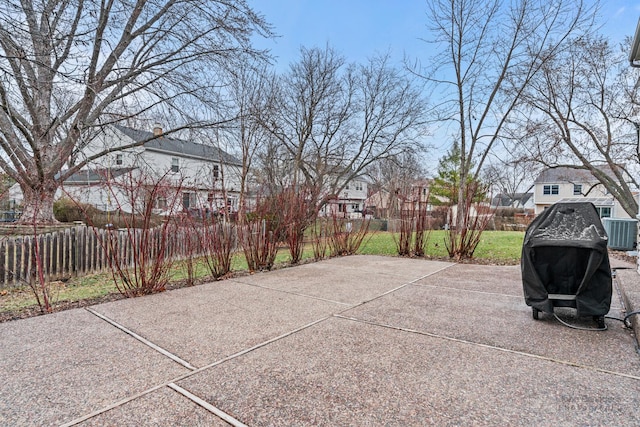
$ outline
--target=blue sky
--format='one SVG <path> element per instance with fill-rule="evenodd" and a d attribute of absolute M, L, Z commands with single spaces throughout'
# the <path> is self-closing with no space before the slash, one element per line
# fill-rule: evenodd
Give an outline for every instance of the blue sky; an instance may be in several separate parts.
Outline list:
<path fill-rule="evenodd" d="M 255 10 L 264 14 L 267 21 L 274 25 L 275 32 L 280 36 L 275 40 L 255 40 L 259 47 L 270 49 L 277 60 L 277 69 L 286 70 L 289 63 L 298 59 L 300 46 L 311 47 L 324 47 L 327 43 L 345 56 L 349 62 L 362 62 L 377 52 L 391 52 L 393 59 L 400 62 L 405 54 L 410 58 L 427 61 L 431 55 L 428 50 L 430 45 L 419 39 L 428 39 L 429 35 L 427 27 L 426 0 L 248 0 Z M 601 5 L 600 19 L 604 26 L 601 32 L 615 41 L 621 41 L 625 35 L 633 36 L 640 13 L 640 0 L 602 0 Z"/>

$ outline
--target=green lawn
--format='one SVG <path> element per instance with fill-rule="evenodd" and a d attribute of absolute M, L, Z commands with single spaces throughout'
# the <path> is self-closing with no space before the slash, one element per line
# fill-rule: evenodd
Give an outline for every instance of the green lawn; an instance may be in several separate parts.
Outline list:
<path fill-rule="evenodd" d="M 492 261 L 499 264 L 517 264 L 520 260 L 521 250 L 524 238 L 524 232 L 514 231 L 487 231 L 482 234 L 480 242 L 474 254 L 474 258 L 486 261 Z M 364 254 L 397 256 L 395 242 L 392 233 L 380 232 L 369 235 L 358 253 Z M 430 234 L 427 247 L 427 256 L 443 258 L 448 257 L 445 245 L 445 231 L 437 230 Z"/>
<path fill-rule="evenodd" d="M 519 262 L 524 233 L 512 231 L 487 231 L 482 234 L 481 240 L 473 257 L 484 263 L 509 264 L 515 264 Z M 71 279 L 65 283 L 56 282 L 51 285 L 52 300 L 56 303 L 87 300 L 92 300 L 118 292 L 109 273 L 100 274 Z M 37 307 L 37 303 L 30 288 L 0 290 L 0 313 L 14 312 L 18 310 Z M 375 232 L 366 237 L 359 251 L 362 254 L 397 256 L 395 240 L 392 233 L 384 232 Z M 445 231 L 433 231 L 430 235 L 427 248 L 427 257 L 436 258 L 448 258 L 444 242 Z M 186 262 L 174 264 L 172 280 L 178 281 L 183 280 L 187 277 Z M 232 264 L 233 271 L 239 272 L 247 270 L 247 266 L 243 253 L 239 251 L 234 257 Z M 194 266 L 196 278 L 205 279 L 209 273 L 202 262 L 196 262 Z M 276 259 L 276 264 L 285 265 L 291 260 L 287 250 L 280 250 Z M 310 259 L 314 257 L 311 248 L 307 248 L 303 255 L 303 259 Z"/>

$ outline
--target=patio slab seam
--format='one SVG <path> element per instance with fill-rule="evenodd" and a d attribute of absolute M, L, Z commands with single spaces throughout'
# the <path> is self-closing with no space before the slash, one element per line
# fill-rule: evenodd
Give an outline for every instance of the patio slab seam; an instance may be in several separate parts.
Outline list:
<path fill-rule="evenodd" d="M 463 344 L 470 345 L 502 352 L 536 359 L 587 370 L 630 379 L 640 381 L 640 376 L 633 375 L 581 364 L 579 363 L 554 358 L 496 346 L 448 336 L 391 325 L 382 323 L 365 320 L 339 314 L 335 314 L 334 317 L 346 320 L 370 325 L 430 337 Z"/>
<path fill-rule="evenodd" d="M 147 394 L 151 393 L 164 387 L 169 387 L 176 391 L 171 385 L 214 367 L 244 355 L 304 330 L 324 321 L 331 318 L 333 316 L 327 316 L 322 318 L 268 340 L 246 349 L 240 351 L 209 364 L 195 369 L 191 372 L 186 373 L 131 396 L 126 397 L 111 404 L 63 424 L 59 427 L 71 427 L 123 405 Z M 203 408 L 209 410 L 209 408 L 205 407 Z"/>
<path fill-rule="evenodd" d="M 119 400 L 108 405 L 102 408 L 96 410 L 77 418 L 60 425 L 59 427 L 71 427 L 116 408 L 124 405 L 134 400 L 167 386 L 167 384 L 161 384 L 152 387 L 148 389 L 127 397 Z"/>
<path fill-rule="evenodd" d="M 422 280 L 426 278 L 434 275 L 446 269 L 456 265 L 455 263 L 452 264 L 444 267 L 433 272 L 431 272 L 418 278 L 411 280 L 385 292 L 367 300 L 361 302 L 338 312 L 337 314 L 343 313 L 351 310 L 384 297 L 395 292 L 411 285 L 415 285 L 417 281 Z"/>
<path fill-rule="evenodd" d="M 197 369 L 196 367 L 165 349 L 137 334 L 114 320 L 96 311 L 89 307 L 86 307 L 85 310 L 108 323 L 137 340 L 186 368 L 193 371 Z"/>
<path fill-rule="evenodd" d="M 225 412 L 185 389 L 173 383 L 171 383 L 167 386 L 172 389 L 178 393 L 212 413 L 231 425 L 235 427 L 248 427 L 247 425 L 241 422 Z"/>
<path fill-rule="evenodd" d="M 426 287 L 449 290 L 465 292 L 481 294 L 486 295 L 495 295 L 516 298 L 520 300 L 522 299 L 522 295 L 517 295 L 519 296 L 498 292 L 481 291 L 474 289 L 467 289 L 448 286 L 433 285 L 429 284 L 415 283 L 411 284 L 415 286 Z"/>

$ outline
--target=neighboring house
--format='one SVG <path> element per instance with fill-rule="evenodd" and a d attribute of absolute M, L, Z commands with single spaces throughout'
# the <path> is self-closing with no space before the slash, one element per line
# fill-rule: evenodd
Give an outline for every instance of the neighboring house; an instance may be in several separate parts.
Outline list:
<path fill-rule="evenodd" d="M 377 218 L 387 218 L 398 214 L 401 209 L 411 209 L 412 205 L 428 203 L 433 195 L 430 195 L 430 190 L 431 180 L 417 180 L 411 184 L 410 190 L 408 195 L 401 195 L 402 191 L 398 189 L 392 193 L 386 189 L 382 189 L 371 194 L 367 198 L 365 202 L 366 210 L 374 213 Z M 427 211 L 431 211 L 433 207 L 429 204 L 427 204 Z"/>
<path fill-rule="evenodd" d="M 514 193 L 512 194 L 500 193 L 493 197 L 491 201 L 491 207 L 502 208 L 510 208 L 530 210 L 534 210 L 535 206 L 533 198 L 534 193 L 529 192 L 525 193 Z"/>
<path fill-rule="evenodd" d="M 535 214 L 537 215 L 556 202 L 577 201 L 584 201 L 593 203 L 602 218 L 610 217 L 615 218 L 631 218 L 615 199 L 605 188 L 588 170 L 564 167 L 544 169 L 534 182 L 534 192 Z M 614 175 L 607 166 L 600 169 L 611 175 Z"/>
<path fill-rule="evenodd" d="M 154 201 L 154 213 L 167 214 L 174 206 L 179 210 L 210 209 L 216 210 L 225 209 L 234 212 L 238 210 L 239 189 L 241 162 L 219 148 L 163 135 L 162 129 L 156 126 L 152 132 L 134 129 L 119 125 L 108 125 L 82 149 L 80 156 L 89 157 L 106 149 L 122 147 L 145 141 L 142 145 L 115 151 L 99 158 L 65 181 L 56 195 L 59 199 L 65 192 L 79 202 L 91 204 L 105 211 L 120 209 L 130 212 L 131 206 L 129 192 L 132 183 L 164 181 L 166 188 L 164 192 L 158 192 Z M 22 199 L 19 188 L 11 194 L 19 204 Z"/>
<path fill-rule="evenodd" d="M 349 181 L 339 193 L 320 209 L 320 215 L 332 215 L 341 213 L 346 217 L 357 217 L 361 216 L 362 212 L 365 208 L 365 202 L 368 190 L 368 182 L 363 178 L 358 177 Z"/>

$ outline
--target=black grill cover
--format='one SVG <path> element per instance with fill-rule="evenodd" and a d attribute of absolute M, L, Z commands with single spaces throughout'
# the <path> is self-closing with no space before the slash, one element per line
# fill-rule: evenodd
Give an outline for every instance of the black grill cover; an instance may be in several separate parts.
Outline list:
<path fill-rule="evenodd" d="M 536 218 L 527 229 L 522 249 L 521 266 L 525 300 L 527 304 L 547 313 L 553 313 L 553 306 L 568 306 L 577 308 L 577 316 L 601 316 L 607 314 L 610 307 L 612 292 L 612 280 L 607 248 L 607 235 L 593 203 L 579 202 L 581 203 L 557 203 L 548 208 Z M 575 300 L 558 300 L 549 298 L 549 294 L 576 295 Z"/>

